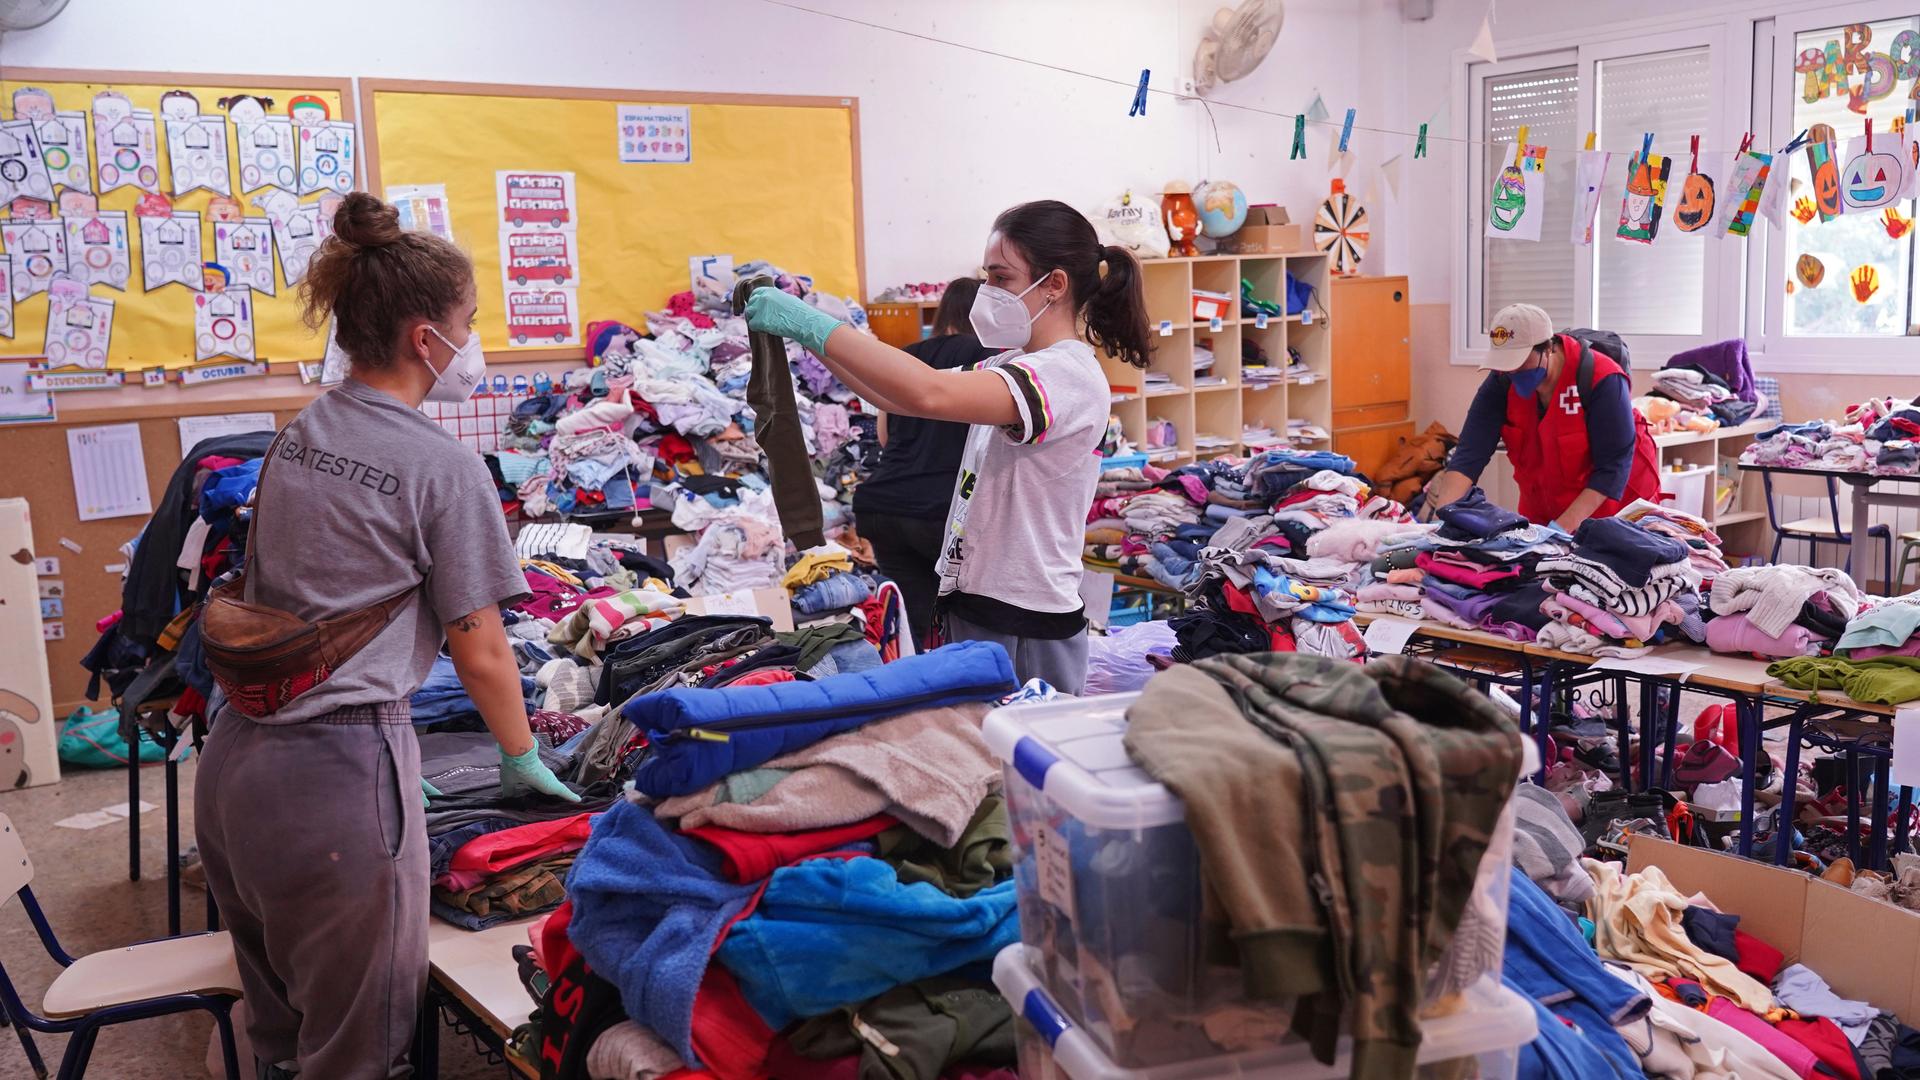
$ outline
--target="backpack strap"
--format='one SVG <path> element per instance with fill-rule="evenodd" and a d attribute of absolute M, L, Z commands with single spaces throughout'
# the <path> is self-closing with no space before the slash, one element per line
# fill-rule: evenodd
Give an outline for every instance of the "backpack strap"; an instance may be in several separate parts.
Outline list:
<path fill-rule="evenodd" d="M 1589 397 L 1596 384 L 1594 351 L 1591 346 L 1568 335 L 1562 335 L 1562 341 L 1571 341 L 1579 347 L 1580 353 L 1576 376 L 1576 384 L 1584 402 Z"/>

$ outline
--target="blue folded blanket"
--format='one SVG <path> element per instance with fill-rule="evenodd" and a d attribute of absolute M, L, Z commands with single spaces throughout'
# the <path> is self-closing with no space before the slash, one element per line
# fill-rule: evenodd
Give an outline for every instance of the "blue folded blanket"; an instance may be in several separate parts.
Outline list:
<path fill-rule="evenodd" d="M 744 997 L 771 1027 L 778 1030 L 799 1018 L 819 1015 L 868 1000 L 896 986 L 990 960 L 1003 948 L 1020 940 L 1014 881 L 1004 881 L 965 899 L 952 897 L 928 883 L 904 884 L 888 863 L 865 857 L 844 860 L 818 859 L 775 870 L 754 913 L 734 926 L 715 955 L 737 978 Z"/>
<path fill-rule="evenodd" d="M 624 717 L 649 736 L 650 746 L 634 777 L 635 789 L 649 797 L 662 798 L 693 793 L 734 772 L 751 769 L 775 757 L 800 750 L 828 736 L 909 711 L 1000 698 L 1018 687 L 1007 652 L 995 642 L 960 642 L 873 669 L 803 682 L 707 689 L 678 689 L 634 697 L 622 707 Z"/>

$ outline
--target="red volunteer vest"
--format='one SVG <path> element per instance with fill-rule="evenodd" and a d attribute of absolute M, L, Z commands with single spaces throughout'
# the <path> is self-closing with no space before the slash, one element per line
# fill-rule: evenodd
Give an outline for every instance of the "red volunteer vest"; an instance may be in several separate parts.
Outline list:
<path fill-rule="evenodd" d="M 1551 400 L 1542 416 L 1534 397 L 1510 390 L 1502 434 L 1520 491 L 1519 512 L 1533 523 L 1552 523 L 1587 486 L 1592 469 L 1589 437 L 1578 382 L 1581 354 L 1586 347 L 1568 335 L 1559 336 L 1565 360 Z M 1636 408 L 1633 413 L 1636 435 L 1627 485 L 1621 499 L 1604 501 L 1594 512 L 1595 517 L 1611 516 L 1637 498 L 1659 502 L 1660 492 L 1655 447 L 1645 421 Z M 1623 372 L 1614 361 L 1597 351 L 1592 353 L 1594 383 Z"/>

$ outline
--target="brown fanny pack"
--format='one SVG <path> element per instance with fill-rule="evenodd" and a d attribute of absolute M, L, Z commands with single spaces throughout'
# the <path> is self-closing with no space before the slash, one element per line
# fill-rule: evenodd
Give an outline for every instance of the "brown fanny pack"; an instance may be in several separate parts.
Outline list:
<path fill-rule="evenodd" d="M 210 591 L 201 616 L 201 636 L 208 667 L 230 702 L 247 716 L 265 718 L 324 681 L 382 632 L 419 588 L 419 583 L 371 606 L 334 617 L 310 621 L 273 607 L 245 600 L 245 574 L 260 558 L 257 532 L 250 539 L 246 566 L 225 582 Z M 257 530 L 259 493 L 269 464 L 281 441 L 276 437 L 262 462 L 252 504 L 256 509 L 253 526 Z"/>

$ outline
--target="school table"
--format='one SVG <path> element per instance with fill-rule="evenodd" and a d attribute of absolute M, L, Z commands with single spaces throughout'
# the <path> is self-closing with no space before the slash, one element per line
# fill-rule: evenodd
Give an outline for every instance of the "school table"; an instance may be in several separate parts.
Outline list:
<path fill-rule="evenodd" d="M 432 918 L 428 931 L 429 991 L 416 1039 L 416 1072 L 423 1077 L 437 1076 L 440 1012 L 444 1010 L 454 1031 L 474 1037 L 490 1055 L 503 1058 L 508 1068 L 523 1076 L 538 1078 L 538 1067 L 521 1060 L 506 1049 L 514 1029 L 527 1022 L 535 1004 L 521 982 L 512 947 L 529 944 L 529 930 L 546 916 L 534 915 L 475 932 Z"/>
<path fill-rule="evenodd" d="M 1744 471 L 1831 479 L 1846 483 L 1852 489 L 1850 566 L 1862 582 L 1871 564 L 1871 511 L 1874 507 L 1920 509 L 1920 495 L 1876 491 L 1874 487 L 1883 482 L 1917 482 L 1920 477 L 1877 474 L 1811 466 L 1781 466 L 1742 462 L 1738 467 Z M 1883 583 L 1883 590 L 1892 590 L 1893 582 Z"/>

